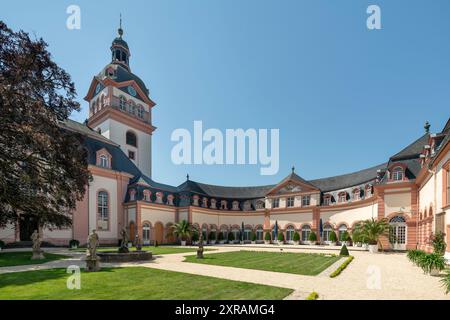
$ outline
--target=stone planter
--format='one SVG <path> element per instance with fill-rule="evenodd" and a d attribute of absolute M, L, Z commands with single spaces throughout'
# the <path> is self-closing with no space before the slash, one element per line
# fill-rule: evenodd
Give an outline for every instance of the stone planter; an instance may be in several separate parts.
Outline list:
<path fill-rule="evenodd" d="M 264 244 L 268 245 L 269 243 L 270 245 L 270 240 L 264 240 Z"/>
<path fill-rule="evenodd" d="M 186 241 L 184 240 L 181 241 L 181 246 L 186 246 Z"/>
<path fill-rule="evenodd" d="M 438 276 L 440 274 L 440 270 L 438 269 L 432 269 L 429 274 L 431 276 Z"/>
<path fill-rule="evenodd" d="M 331 242 L 331 241 L 327 244 L 330 246 L 335 246 L 338 244 L 335 242 Z"/>
<path fill-rule="evenodd" d="M 279 245 L 283 245 L 284 243 L 284 241 L 277 240 L 277 244 Z"/>
<path fill-rule="evenodd" d="M 256 244 L 256 241 L 251 241 L 251 244 Z"/>
<path fill-rule="evenodd" d="M 71 249 L 76 249 L 79 247 L 75 245 L 73 245 L 72 247 L 71 245 Z M 1 247 L 0 250 L 1 252 Z"/>
<path fill-rule="evenodd" d="M 374 245 L 368 245 L 369 252 L 372 253 L 378 253 L 378 244 Z"/>
<path fill-rule="evenodd" d="M 294 245 L 299 245 L 300 243 L 300 241 L 294 241 Z"/>
<path fill-rule="evenodd" d="M 213 245 L 216 243 L 216 240 L 209 240 L 209 243 Z"/>
<path fill-rule="evenodd" d="M 246 242 L 243 241 L 238 242 L 242 245 Z"/>
<path fill-rule="evenodd" d="M 224 244 L 225 242 L 226 241 L 223 240 L 219 241 L 219 244 Z"/>

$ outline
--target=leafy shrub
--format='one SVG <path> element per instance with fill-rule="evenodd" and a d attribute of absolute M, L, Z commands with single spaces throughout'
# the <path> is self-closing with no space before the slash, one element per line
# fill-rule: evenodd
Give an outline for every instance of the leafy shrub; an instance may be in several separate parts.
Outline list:
<path fill-rule="evenodd" d="M 420 257 L 426 254 L 424 251 L 420 250 L 409 250 L 407 253 L 407 258 L 413 263 L 417 265 L 420 259 Z"/>
<path fill-rule="evenodd" d="M 252 232 L 251 237 L 251 241 L 256 241 L 257 237 L 256 238 L 256 233 L 254 232 Z"/>
<path fill-rule="evenodd" d="M 334 242 L 338 241 L 337 240 L 337 237 L 335 232 L 333 231 L 331 231 L 329 235 L 329 241 Z"/>
<path fill-rule="evenodd" d="M 278 241 L 284 241 L 284 234 L 280 232 L 278 235 Z"/>
<path fill-rule="evenodd" d="M 264 237 L 265 241 L 270 241 L 271 239 L 271 234 L 268 232 L 265 233 L 265 239 Z"/>
<path fill-rule="evenodd" d="M 191 238 L 193 242 L 195 242 L 199 241 L 199 233 L 196 231 L 194 231 L 192 235 L 192 238 Z"/>
<path fill-rule="evenodd" d="M 314 292 L 310 293 L 306 299 L 307 300 L 316 300 L 320 297 L 319 296 L 317 292 Z"/>
<path fill-rule="evenodd" d="M 441 280 L 442 283 L 446 290 L 446 294 L 448 294 L 450 291 L 450 272 L 447 272 L 446 276 L 442 279 Z"/>
<path fill-rule="evenodd" d="M 216 240 L 216 232 L 212 231 L 209 233 L 209 240 L 214 240 L 212 241 Z"/>
<path fill-rule="evenodd" d="M 229 234 L 228 232 L 228 241 L 234 241 L 235 240 L 234 235 L 231 231 Z"/>
<path fill-rule="evenodd" d="M 347 246 L 344 244 L 341 249 L 339 255 L 342 256 L 349 256 L 349 252 Z"/>
<path fill-rule="evenodd" d="M 75 239 L 71 239 L 69 242 L 69 247 L 78 247 L 79 245 L 79 241 Z"/>
<path fill-rule="evenodd" d="M 436 235 L 432 236 L 431 240 L 433 248 L 435 253 L 440 255 L 444 255 L 445 253 L 446 248 L 445 235 L 443 232 L 439 231 Z"/>
<path fill-rule="evenodd" d="M 5 246 L 5 242 L 1 240 L 0 241 L 0 249 L 3 249 Z"/>
<path fill-rule="evenodd" d="M 300 236 L 298 232 L 295 232 L 293 237 L 293 241 L 300 241 Z"/>
<path fill-rule="evenodd" d="M 308 237 L 308 240 L 313 242 L 317 241 L 317 236 L 315 232 L 311 231 Z"/>
<path fill-rule="evenodd" d="M 218 235 L 218 241 L 223 241 L 224 240 L 224 236 L 222 232 L 219 232 Z"/>
<path fill-rule="evenodd" d="M 425 254 L 420 256 L 418 260 L 418 265 L 422 268 L 425 273 L 430 273 L 432 269 L 443 270 L 445 267 L 445 259 L 442 255 L 435 253 L 431 253 L 429 254 Z"/>
<path fill-rule="evenodd" d="M 349 231 L 344 231 L 340 236 L 340 241 L 347 242 L 347 241 L 351 241 L 351 238 L 349 233 L 347 232 Z"/>
<path fill-rule="evenodd" d="M 354 258 L 353 256 L 349 256 L 334 272 L 330 274 L 330 277 L 333 278 L 338 276 L 351 262 Z"/>

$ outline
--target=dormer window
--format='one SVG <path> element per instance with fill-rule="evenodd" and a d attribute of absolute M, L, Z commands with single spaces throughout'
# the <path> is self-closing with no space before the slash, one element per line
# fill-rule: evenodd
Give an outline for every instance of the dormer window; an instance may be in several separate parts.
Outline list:
<path fill-rule="evenodd" d="M 227 208 L 227 201 L 225 200 L 221 200 L 220 207 L 221 210 L 226 210 Z"/>
<path fill-rule="evenodd" d="M 246 211 L 252 210 L 251 209 L 251 205 L 250 201 L 245 201 L 244 204 L 243 208 L 245 212 Z"/>
<path fill-rule="evenodd" d="M 392 172 L 392 180 L 397 181 L 402 181 L 404 176 L 404 172 L 402 167 L 395 167 Z"/>
<path fill-rule="evenodd" d="M 216 200 L 215 199 L 211 199 L 210 204 L 210 208 L 212 209 L 216 209 Z"/>
<path fill-rule="evenodd" d="M 100 166 L 105 168 L 109 168 L 109 164 L 108 157 L 105 155 L 101 155 L 100 158 Z"/>
<path fill-rule="evenodd" d="M 203 199 L 202 197 L 202 207 L 207 208 L 208 206 L 208 198 L 204 197 Z"/>
<path fill-rule="evenodd" d="M 326 207 L 327 206 L 331 204 L 331 196 L 329 195 L 325 195 L 323 199 L 323 203 Z"/>
<path fill-rule="evenodd" d="M 239 202 L 237 201 L 233 201 L 232 204 L 232 210 L 236 210 L 235 211 L 239 210 Z"/>
<path fill-rule="evenodd" d="M 347 192 L 343 192 L 339 193 L 339 198 L 338 198 L 340 203 L 343 203 L 347 201 Z"/>
<path fill-rule="evenodd" d="M 171 194 L 170 193 L 167 197 L 167 204 L 172 206 L 174 205 L 173 200 L 174 200 L 174 196 Z"/>
<path fill-rule="evenodd" d="M 194 195 L 193 198 L 193 205 L 195 206 L 199 206 L 199 197 L 198 195 Z"/>
<path fill-rule="evenodd" d="M 361 192 L 359 188 L 355 189 L 353 191 L 353 200 L 360 200 L 360 194 Z"/>
<path fill-rule="evenodd" d="M 159 204 L 163 203 L 163 193 L 161 192 L 157 192 L 156 195 L 156 203 L 161 203 Z"/>
<path fill-rule="evenodd" d="M 130 201 L 135 201 L 136 199 L 136 191 L 133 189 L 132 188 L 129 192 L 130 196 Z"/>
<path fill-rule="evenodd" d="M 148 190 L 144 190 L 143 193 L 144 197 L 144 201 L 152 202 L 151 201 L 151 192 Z"/>

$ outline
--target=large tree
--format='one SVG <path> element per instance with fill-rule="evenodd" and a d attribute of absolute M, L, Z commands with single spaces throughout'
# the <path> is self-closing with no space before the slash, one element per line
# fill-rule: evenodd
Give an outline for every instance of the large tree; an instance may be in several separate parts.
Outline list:
<path fill-rule="evenodd" d="M 0 226 L 17 221 L 25 216 L 33 216 L 41 226 L 52 227 L 65 227 L 71 225 L 71 210 L 75 208 L 77 200 L 82 200 L 89 177 L 87 166 L 87 155 L 82 143 L 82 136 L 66 129 L 62 124 L 73 111 L 80 111 L 79 103 L 75 100 L 76 94 L 75 88 L 70 76 L 53 61 L 51 55 L 47 50 L 47 44 L 41 39 L 31 39 L 29 35 L 23 31 L 15 32 L 9 28 L 0 20 Z"/>

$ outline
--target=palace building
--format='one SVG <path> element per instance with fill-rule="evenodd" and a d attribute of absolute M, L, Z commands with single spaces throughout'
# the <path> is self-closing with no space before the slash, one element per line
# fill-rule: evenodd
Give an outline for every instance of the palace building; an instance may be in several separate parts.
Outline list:
<path fill-rule="evenodd" d="M 93 178 L 87 187 L 84 199 L 76 204 L 72 228 L 57 230 L 41 229 L 44 241 L 58 245 L 67 245 L 72 238 L 85 245 L 90 230 L 96 229 L 103 244 L 118 244 L 120 230 L 126 227 L 132 240 L 137 233 L 146 244 L 175 242 L 167 233 L 173 223 L 186 220 L 208 235 L 211 231 L 222 232 L 226 239 L 229 233 L 234 233 L 236 240 L 243 228 L 244 241 L 250 241 L 250 236 L 254 231 L 258 241 L 263 241 L 265 232 L 272 232 L 276 223 L 279 232 L 283 232 L 287 243 L 292 242 L 296 230 L 301 236 L 301 241 L 306 242 L 312 230 L 327 244 L 331 230 L 338 235 L 346 231 L 351 232 L 357 222 L 372 218 L 379 219 L 386 218 L 392 226 L 394 243 L 385 242 L 382 246 L 397 250 L 419 248 L 430 251 L 430 237 L 440 231 L 446 234 L 447 254 L 450 258 L 450 119 L 438 134 L 429 132 L 430 126 L 426 124 L 424 134 L 379 165 L 348 174 L 306 181 L 293 170 L 276 185 L 233 187 L 205 184 L 188 179 L 177 187 L 153 181 L 151 159 L 152 135 L 156 128 L 152 124 L 152 109 L 155 105 L 145 84 L 130 68 L 130 50 L 120 27 L 118 36 L 112 43 L 111 50 L 112 60 L 93 79 L 85 99 L 89 104 L 89 118 L 84 124 L 69 120 L 62 125 L 70 130 L 83 134 L 88 155 L 89 168 Z M 28 241 L 33 228 L 31 221 L 21 222 L 0 230 L 0 238 L 6 242 Z M 322 235 L 318 228 L 322 223 Z"/>

